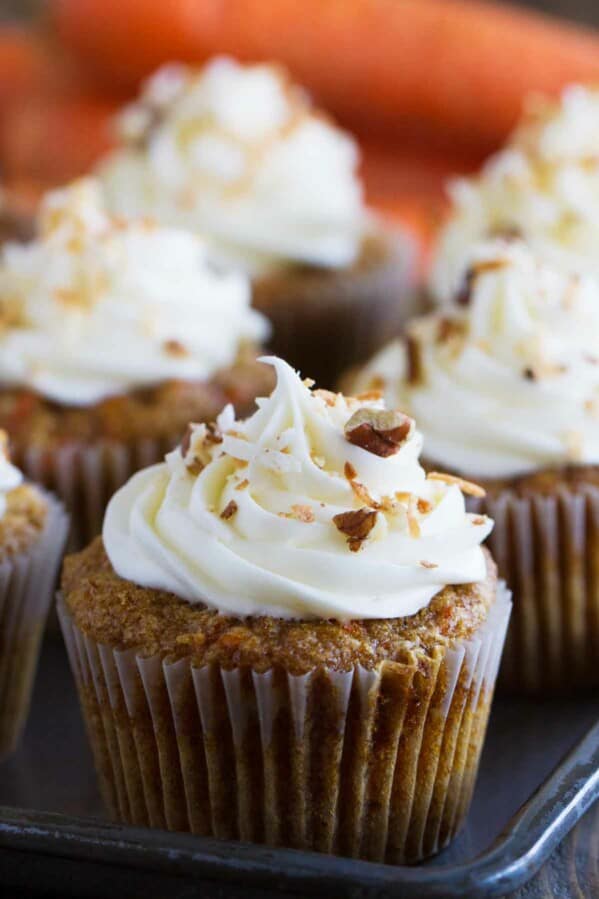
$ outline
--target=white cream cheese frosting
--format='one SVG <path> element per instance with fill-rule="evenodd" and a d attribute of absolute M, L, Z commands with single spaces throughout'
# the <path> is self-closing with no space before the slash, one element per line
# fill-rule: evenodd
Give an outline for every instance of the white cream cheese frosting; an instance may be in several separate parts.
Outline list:
<path fill-rule="evenodd" d="M 10 493 L 21 484 L 23 480 L 23 476 L 21 472 L 16 466 L 11 463 L 8 451 L 8 440 L 6 432 L 0 429 L 0 519 L 4 516 L 7 506 L 7 498 Z"/>
<path fill-rule="evenodd" d="M 270 398 L 258 400 L 258 411 L 245 421 L 235 421 L 231 407 L 226 407 L 215 427 L 193 426 L 186 441 L 160 464 L 135 475 L 112 499 L 107 510 L 103 533 L 105 548 L 117 574 L 140 585 L 168 590 L 192 603 L 202 603 L 235 616 L 262 615 L 302 619 L 362 619 L 410 616 L 423 607 L 446 585 L 475 582 L 485 578 L 485 563 L 481 545 L 493 526 L 489 518 L 466 514 L 463 494 L 457 483 L 426 475 L 418 460 L 423 440 L 410 419 L 400 414 L 402 436 L 385 457 L 347 438 L 348 421 L 380 414 L 384 404 L 377 398 L 354 399 L 312 389 L 281 359 L 267 358 L 276 370 L 277 384 Z"/>
<path fill-rule="evenodd" d="M 456 291 L 471 261 L 471 252 L 476 243 L 502 232 L 520 235 L 543 260 L 567 272 L 586 273 L 599 279 L 599 89 L 572 86 L 565 90 L 560 101 L 540 103 L 532 106 L 503 149 L 491 158 L 478 176 L 457 180 L 450 185 L 451 210 L 447 223 L 441 232 L 433 258 L 431 289 L 437 299 L 446 300 Z"/>
<path fill-rule="evenodd" d="M 472 266 L 464 288 L 451 304 L 445 304 L 439 312 L 411 323 L 407 342 L 396 341 L 383 350 L 358 376 L 356 389 L 382 388 L 388 403 L 400 406 L 416 418 L 424 435 L 426 458 L 469 477 L 508 477 L 556 465 L 599 462 L 599 287 L 594 279 L 556 271 L 539 261 L 528 247 L 519 242 L 497 241 L 477 246 L 472 253 Z"/>
<path fill-rule="evenodd" d="M 290 84 L 282 71 L 273 65 L 241 65 L 228 58 L 217 58 L 198 71 L 177 65 L 164 66 L 146 83 L 139 101 L 126 108 L 118 121 L 119 147 L 103 161 L 98 170 L 110 208 L 122 215 L 153 215 L 162 223 L 201 231 L 217 257 L 257 274 L 292 262 L 338 269 L 352 264 L 357 257 L 365 226 L 361 183 L 357 176 L 358 152 L 355 141 L 313 109 L 306 94 Z"/>
<path fill-rule="evenodd" d="M 250 285 L 245 275 L 216 271 L 201 240 L 188 232 L 159 227 L 147 220 L 129 221 L 113 218 L 106 213 L 97 183 L 87 178 L 45 196 L 39 218 L 39 236 L 28 245 L 7 244 L 0 259 L 0 383 L 27 387 L 63 405 L 92 405 L 106 397 L 172 379 L 201 380 L 233 362 L 243 342 L 261 342 L 270 331 L 266 319 L 250 307 Z"/>

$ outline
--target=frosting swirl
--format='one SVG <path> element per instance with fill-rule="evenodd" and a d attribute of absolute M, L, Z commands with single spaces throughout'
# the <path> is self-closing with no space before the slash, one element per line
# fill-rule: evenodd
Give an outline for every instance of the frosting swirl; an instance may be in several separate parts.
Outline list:
<path fill-rule="evenodd" d="M 559 102 L 539 102 L 532 106 L 503 149 L 489 160 L 477 177 L 457 180 L 449 186 L 453 209 L 446 226 L 442 229 L 434 256 L 430 286 L 437 299 L 446 300 L 457 290 L 471 261 L 471 251 L 477 242 L 503 232 L 521 235 L 541 259 L 568 272 L 587 273 L 599 279 L 599 257 L 597 253 L 599 236 L 599 91 L 579 86 L 566 88 Z"/>
<path fill-rule="evenodd" d="M 5 431 L 0 430 L 0 518 L 4 517 L 7 507 L 7 498 L 10 493 L 22 483 L 23 479 L 21 471 L 11 463 L 8 451 L 8 439 Z"/>
<path fill-rule="evenodd" d="M 249 282 L 240 274 L 219 272 L 209 263 L 203 242 L 188 232 L 160 228 L 148 220 L 131 222 L 110 218 L 104 209 L 98 185 L 89 178 L 46 196 L 39 217 L 39 238 L 27 245 L 6 245 L 0 265 L 0 383 L 25 386 L 65 405 L 91 405 L 110 395 L 171 379 L 204 379 L 234 360 L 242 342 L 259 342 L 268 335 L 268 321 L 250 307 Z"/>
<path fill-rule="evenodd" d="M 173 65 L 160 69 L 146 84 L 139 101 L 125 109 L 118 122 L 119 147 L 100 165 L 99 172 L 111 209 L 126 215 L 152 214 L 161 222 L 200 231 L 211 243 L 214 254 L 255 274 L 287 263 L 306 263 L 335 269 L 351 265 L 357 256 L 364 228 L 362 189 L 356 173 L 358 154 L 354 140 L 314 111 L 306 95 L 290 83 L 278 67 L 263 64 L 243 66 L 228 58 L 218 58 L 199 71 Z"/>
<path fill-rule="evenodd" d="M 407 343 L 395 342 L 375 357 L 357 379 L 358 390 L 374 385 L 383 389 L 388 403 L 398 403 L 416 417 L 425 437 L 427 457 L 471 477 L 506 477 L 565 463 L 599 464 L 599 289 L 594 279 L 568 275 L 545 266 L 522 243 L 498 241 L 476 246 L 465 290 L 437 313 L 412 323 Z"/>
<path fill-rule="evenodd" d="M 319 618 L 356 619 L 402 617 L 417 613 L 445 585 L 478 581 L 486 575 L 481 545 L 493 526 L 488 517 L 466 515 L 463 495 L 458 485 L 426 476 L 418 460 L 423 440 L 410 419 L 400 416 L 401 427 L 392 433 L 396 444 L 376 452 L 350 440 L 345 432 L 352 415 L 357 426 L 383 408 L 381 400 L 348 398 L 309 388 L 284 361 L 269 357 L 277 373 L 277 384 L 270 398 L 259 400 L 255 415 L 236 423 L 230 406 L 222 412 L 215 429 L 195 424 L 181 448 L 168 455 L 165 462 L 136 474 L 109 502 L 103 533 L 106 550 L 117 574 L 140 585 L 168 590 L 188 601 L 201 603 L 236 616 L 263 615 L 304 619 Z"/>

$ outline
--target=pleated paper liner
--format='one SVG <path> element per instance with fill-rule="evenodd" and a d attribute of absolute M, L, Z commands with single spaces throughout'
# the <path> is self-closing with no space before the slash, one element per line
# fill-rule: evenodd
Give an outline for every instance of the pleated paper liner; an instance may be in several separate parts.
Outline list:
<path fill-rule="evenodd" d="M 101 531 L 105 509 L 113 493 L 140 469 L 162 461 L 165 455 L 178 441 L 180 433 L 169 440 L 144 439 L 129 445 L 104 440 L 96 445 L 66 445 L 58 449 L 47 450 L 31 447 L 20 451 L 17 447 L 12 453 L 12 458 L 30 480 L 43 485 L 62 499 L 71 517 L 71 525 L 68 547 L 71 552 L 85 547 Z"/>
<path fill-rule="evenodd" d="M 503 689 L 521 692 L 554 692 L 599 686 L 599 486 L 579 484 L 574 491 L 564 484 L 557 487 L 553 495 L 534 494 L 519 496 L 508 489 L 498 495 L 475 501 L 472 507 L 491 516 L 496 521 L 489 543 L 500 573 L 513 591 L 513 610 L 499 681 Z"/>
<path fill-rule="evenodd" d="M 374 235 L 371 246 L 367 246 L 363 260 L 347 271 L 304 269 L 271 276 L 255 282 L 253 288 L 253 305 L 271 320 L 274 332 L 269 346 L 273 352 L 285 359 L 305 376 L 315 379 L 319 387 L 333 389 L 340 374 L 350 366 L 368 358 L 386 342 L 400 332 L 402 326 L 416 310 L 419 300 L 415 286 L 415 249 L 406 235 L 391 232 Z"/>
<path fill-rule="evenodd" d="M 36 543 L 25 552 L 0 564 L 0 759 L 8 755 L 16 746 L 26 721 L 45 623 L 53 596 L 57 574 L 68 530 L 68 519 L 61 503 L 46 495 L 48 506 L 47 521 Z"/>
<path fill-rule="evenodd" d="M 452 840 L 469 808 L 511 605 L 509 592 L 502 584 L 485 623 L 469 640 L 438 648 L 430 657 L 407 652 L 401 661 L 385 663 L 372 672 L 359 667 L 344 673 L 320 668 L 298 677 L 278 668 L 260 674 L 246 668 L 227 671 L 213 666 L 194 668 L 188 658 L 170 663 L 158 655 L 144 658 L 132 650 L 122 652 L 97 644 L 75 626 L 64 602 L 59 596 L 59 615 L 82 706 L 104 800 L 113 817 L 127 823 L 331 853 L 393 863 L 414 862 L 434 854 Z"/>

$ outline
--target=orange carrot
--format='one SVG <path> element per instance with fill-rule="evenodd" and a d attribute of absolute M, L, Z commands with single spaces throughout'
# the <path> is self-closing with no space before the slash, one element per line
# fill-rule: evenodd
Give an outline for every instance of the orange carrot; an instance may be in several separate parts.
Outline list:
<path fill-rule="evenodd" d="M 52 183 L 60 183 L 85 173 L 102 152 L 108 148 L 110 141 L 109 119 L 115 112 L 115 103 L 96 97 L 76 98 L 33 96 L 27 100 L 15 104 L 6 109 L 0 121 L 0 164 L 7 179 L 19 179 Z"/>
<path fill-rule="evenodd" d="M 132 83 L 161 62 L 175 58 L 198 61 L 216 52 L 229 52 L 243 59 L 274 58 L 287 64 L 296 78 L 305 84 L 323 104 L 351 126 L 367 125 L 398 134 L 444 135 L 444 140 L 486 150 L 499 143 L 516 119 L 524 96 L 532 89 L 554 92 L 571 80 L 599 80 L 599 34 L 530 12 L 487 2 L 460 0 L 275 0 L 133 0 L 52 0 L 54 22 L 63 40 L 106 73 Z"/>
<path fill-rule="evenodd" d="M 46 58 L 39 40 L 27 32 L 16 27 L 5 26 L 0 29 L 0 109 L 8 99 L 20 95 L 30 89 L 32 84 L 39 82 Z"/>

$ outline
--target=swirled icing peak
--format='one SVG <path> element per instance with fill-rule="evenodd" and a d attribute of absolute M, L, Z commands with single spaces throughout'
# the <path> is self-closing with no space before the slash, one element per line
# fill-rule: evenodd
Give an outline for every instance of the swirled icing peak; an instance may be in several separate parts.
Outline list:
<path fill-rule="evenodd" d="M 254 273 L 289 263 L 305 263 L 334 268 L 349 266 L 356 259 L 364 228 L 361 186 L 356 172 L 358 157 L 355 141 L 313 110 L 306 93 L 290 84 L 283 71 L 271 64 L 241 65 L 229 58 L 217 58 L 198 71 L 177 64 L 161 68 L 146 84 L 139 101 L 125 109 L 118 122 L 120 145 L 98 169 L 111 208 L 126 215 L 152 214 L 161 222 L 200 231 L 210 242 L 214 253 Z"/>
<path fill-rule="evenodd" d="M 199 602 L 236 616 L 265 615 L 304 619 L 319 618 L 354 619 L 401 617 L 415 613 L 447 584 L 476 582 L 486 575 L 481 545 L 491 528 L 489 518 L 467 515 L 459 483 L 442 475 L 426 475 L 418 460 L 423 439 L 408 416 L 386 410 L 379 397 L 371 395 L 358 399 L 311 389 L 284 361 L 269 357 L 278 377 L 272 396 L 259 400 L 257 412 L 245 421 L 235 421 L 231 407 L 226 408 L 214 426 L 193 425 L 181 447 L 168 455 L 165 462 L 135 475 L 111 500 L 104 523 L 105 547 L 117 574 L 145 587 L 168 589 L 189 602 Z"/>
<path fill-rule="evenodd" d="M 159 227 L 149 220 L 129 221 L 108 216 L 96 181 L 85 179 L 47 195 L 41 207 L 38 237 L 28 245 L 6 245 L 0 263 L 0 383 L 28 387 L 65 405 L 89 405 L 111 395 L 171 379 L 200 380 L 234 361 L 242 342 L 259 342 L 269 334 L 267 321 L 250 307 L 249 282 L 240 274 L 219 272 L 209 262 L 204 243 L 188 232 Z"/>
<path fill-rule="evenodd" d="M 497 241 L 476 246 L 471 253 L 471 266 L 459 292 L 435 314 L 411 323 L 407 342 L 394 342 L 378 355 L 358 377 L 357 389 L 375 386 L 383 390 L 388 402 L 400 404 L 416 417 L 424 434 L 427 458 L 471 477 L 506 477 L 566 463 L 599 463 L 599 287 L 593 278 L 573 275 L 547 267 L 531 250 L 519 241 Z"/>
<path fill-rule="evenodd" d="M 471 252 L 476 243 L 497 234 L 509 233 L 521 236 L 545 262 L 569 272 L 588 273 L 599 279 L 599 132 L 599 90 L 580 86 L 571 86 L 565 90 L 560 100 L 531 102 L 527 113 L 502 150 L 491 158 L 477 177 L 456 180 L 450 187 L 453 208 L 439 239 L 433 262 L 431 286 L 436 298 L 447 300 L 457 289 L 471 261 Z"/>
<path fill-rule="evenodd" d="M 5 431 L 0 430 L 0 519 L 4 516 L 7 506 L 7 498 L 8 494 L 22 483 L 23 479 L 21 471 L 11 463 L 8 448 L 8 437 Z"/>

